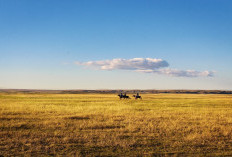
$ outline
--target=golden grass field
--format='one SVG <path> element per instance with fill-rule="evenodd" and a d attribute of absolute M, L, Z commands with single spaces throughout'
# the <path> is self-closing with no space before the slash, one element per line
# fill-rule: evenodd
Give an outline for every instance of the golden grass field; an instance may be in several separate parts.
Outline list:
<path fill-rule="evenodd" d="M 174 94 L 142 94 L 143 100 L 121 100 L 114 94 L 0 94 L 0 156 L 227 156 L 232 156 L 232 95 Z"/>

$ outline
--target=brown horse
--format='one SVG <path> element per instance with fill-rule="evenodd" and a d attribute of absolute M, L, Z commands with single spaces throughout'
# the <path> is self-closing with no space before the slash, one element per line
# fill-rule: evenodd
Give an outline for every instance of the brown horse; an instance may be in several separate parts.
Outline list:
<path fill-rule="evenodd" d="M 125 99 L 130 99 L 130 97 L 126 95 L 126 92 L 124 95 L 122 93 L 118 94 L 118 95 L 121 100 L 122 98 Z"/>
<path fill-rule="evenodd" d="M 134 95 L 132 96 L 136 98 L 134 99 L 142 99 L 142 98 L 139 94 L 138 92 L 136 95 Z"/>

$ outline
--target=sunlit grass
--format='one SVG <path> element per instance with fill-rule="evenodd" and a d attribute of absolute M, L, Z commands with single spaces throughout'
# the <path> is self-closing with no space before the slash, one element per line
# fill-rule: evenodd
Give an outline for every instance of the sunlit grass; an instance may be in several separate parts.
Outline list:
<path fill-rule="evenodd" d="M 0 94 L 0 155 L 8 156 L 23 155 L 42 155 L 95 156 L 102 156 L 106 155 L 111 156 L 123 156 L 188 155 L 212 156 L 223 155 L 232 155 L 232 95 L 205 95 L 183 94 L 148 94 L 142 95 L 144 100 L 119 100 L 117 95 L 109 94 Z"/>

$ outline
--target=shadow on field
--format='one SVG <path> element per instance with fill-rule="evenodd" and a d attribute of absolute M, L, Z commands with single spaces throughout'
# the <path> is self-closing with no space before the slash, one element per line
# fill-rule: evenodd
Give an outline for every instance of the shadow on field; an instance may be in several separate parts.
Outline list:
<path fill-rule="evenodd" d="M 77 120 L 89 120 L 90 118 L 91 117 L 78 116 L 73 116 L 69 117 L 66 117 L 66 119 Z"/>
<path fill-rule="evenodd" d="M 101 130 L 106 129 L 114 129 L 125 128 L 125 126 L 115 125 L 108 125 L 104 126 L 97 126 L 87 127 L 86 129 L 96 130 L 99 129 Z"/>
<path fill-rule="evenodd" d="M 9 126 L 5 127 L 5 126 L 0 127 L 0 130 L 4 131 L 3 130 L 7 131 L 12 130 L 10 131 L 15 130 L 27 130 L 32 129 L 32 126 L 31 126 L 24 124 L 20 124 L 22 125 L 14 126 Z"/>
<path fill-rule="evenodd" d="M 27 118 L 15 117 L 2 117 L 4 118 L 0 118 L 0 121 L 4 121 L 17 120 L 25 120 Z"/>

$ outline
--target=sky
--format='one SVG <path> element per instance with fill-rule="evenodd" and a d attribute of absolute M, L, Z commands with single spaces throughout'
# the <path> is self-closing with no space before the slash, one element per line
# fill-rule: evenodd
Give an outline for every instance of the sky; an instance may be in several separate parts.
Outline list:
<path fill-rule="evenodd" d="M 232 90 L 232 0 L 227 0 L 105 0 L 41 0 L 37 1 L 27 0 L 0 0 L 0 89 L 11 89 L 207 89 Z"/>

